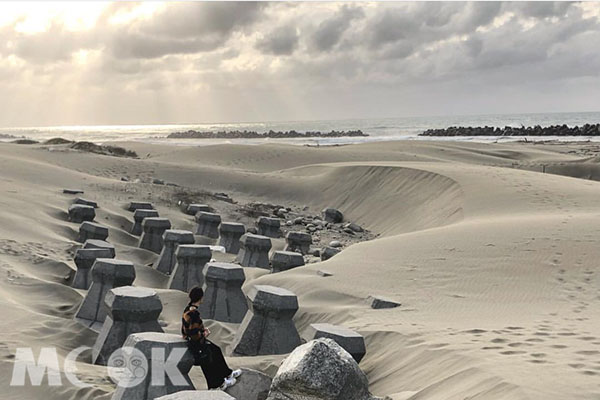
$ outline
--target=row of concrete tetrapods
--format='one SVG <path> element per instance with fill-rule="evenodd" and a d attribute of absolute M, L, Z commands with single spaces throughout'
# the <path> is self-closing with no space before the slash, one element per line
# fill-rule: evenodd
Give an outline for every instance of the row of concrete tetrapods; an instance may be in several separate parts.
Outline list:
<path fill-rule="evenodd" d="M 259 235 L 247 233 L 243 224 L 222 222 L 220 216 L 199 205 L 195 217 L 197 224 L 196 234 L 220 239 L 219 243 L 229 253 L 237 253 L 236 263 L 211 262 L 212 254 L 210 246 L 195 245 L 194 233 L 188 231 L 172 230 L 170 220 L 160 217 L 152 204 L 144 202 L 130 202 L 128 210 L 134 212 L 133 235 L 141 235 L 139 246 L 160 255 L 153 268 L 169 276 L 169 288 L 186 292 L 195 286 L 204 286 L 205 300 L 201 307 L 202 318 L 240 324 L 230 349 L 231 356 L 247 356 L 285 354 L 294 350 L 302 341 L 293 321 L 299 306 L 296 294 L 282 288 L 264 285 L 253 286 L 244 295 L 242 288 L 245 278 L 244 267 L 269 268 L 270 238 L 264 234 L 275 237 L 280 234 L 279 219 L 261 217 L 257 224 Z M 84 244 L 75 254 L 76 272 L 72 286 L 88 291 L 75 316 L 76 320 L 99 333 L 92 352 L 92 362 L 107 365 L 112 354 L 121 347 L 138 349 L 150 361 L 152 348 L 163 348 L 168 355 L 173 349 L 186 347 L 186 342 L 178 335 L 165 334 L 158 320 L 163 305 L 153 289 L 132 286 L 136 275 L 133 263 L 116 259 L 115 247 L 108 242 L 108 228 L 94 222 L 96 203 L 78 198 L 69 209 L 69 221 L 81 223 L 78 240 Z M 153 387 L 148 379 L 134 387 L 117 387 L 112 399 L 153 399 L 168 394 L 194 388 L 187 375 L 193 364 L 193 359 L 189 353 L 176 365 L 187 380 L 184 386 L 167 382 L 159 387 Z M 326 324 L 312 324 L 303 337 L 308 340 L 324 337 L 333 339 L 359 362 L 366 352 L 363 336 L 347 328 Z M 273 273 L 305 264 L 302 255 L 307 253 L 312 240 L 311 235 L 300 232 L 289 232 L 286 237 L 287 246 L 285 252 L 274 252 L 271 262 Z"/>

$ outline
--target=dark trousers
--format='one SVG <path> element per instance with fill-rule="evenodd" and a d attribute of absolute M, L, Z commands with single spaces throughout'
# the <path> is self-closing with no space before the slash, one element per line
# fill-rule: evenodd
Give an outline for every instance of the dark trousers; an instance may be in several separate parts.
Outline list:
<path fill-rule="evenodd" d="M 195 365 L 201 366 L 204 375 L 207 382 L 208 389 L 212 389 L 219 388 L 223 383 L 225 378 L 231 375 L 232 371 L 228 366 L 221 350 L 217 345 L 207 340 L 203 343 L 191 341 L 188 342 L 188 347 L 193 355 L 195 360 L 194 366 Z"/>

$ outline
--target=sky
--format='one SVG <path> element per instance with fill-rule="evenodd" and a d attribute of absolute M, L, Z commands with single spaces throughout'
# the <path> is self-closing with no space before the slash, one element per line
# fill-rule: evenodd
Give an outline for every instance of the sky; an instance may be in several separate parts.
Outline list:
<path fill-rule="evenodd" d="M 534 2 L 443 2 L 329 3 L 180 2 L 176 3 L 20 2 L 0 4 L 0 126 L 94 125 L 338 119 L 416 116 L 588 111 L 600 111 L 600 3 Z"/>

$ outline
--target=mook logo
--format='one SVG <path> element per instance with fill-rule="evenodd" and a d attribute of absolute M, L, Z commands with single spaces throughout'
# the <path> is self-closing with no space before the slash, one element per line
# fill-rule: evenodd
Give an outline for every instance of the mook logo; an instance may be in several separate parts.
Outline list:
<path fill-rule="evenodd" d="M 174 385 L 186 385 L 187 381 L 177 367 L 187 351 L 183 348 L 174 348 L 166 358 L 165 348 L 151 348 L 150 364 L 144 353 L 132 347 L 123 347 L 112 353 L 107 362 L 107 374 L 119 387 L 130 388 L 146 382 L 152 386 L 164 386 L 167 377 Z M 17 347 L 10 386 L 24 386 L 28 384 L 32 386 L 41 386 L 46 376 L 48 386 L 61 386 L 63 382 L 63 376 L 73 385 L 79 387 L 90 387 L 91 385 L 83 382 L 76 376 L 77 370 L 76 361 L 81 354 L 92 348 L 85 346 L 81 346 L 68 353 L 61 370 L 56 348 L 49 347 L 41 348 L 36 362 L 32 348 L 18 348 Z"/>

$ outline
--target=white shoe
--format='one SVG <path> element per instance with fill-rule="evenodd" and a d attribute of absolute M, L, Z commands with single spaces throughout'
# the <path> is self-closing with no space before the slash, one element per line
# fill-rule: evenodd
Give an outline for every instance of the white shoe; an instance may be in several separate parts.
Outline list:
<path fill-rule="evenodd" d="M 240 369 L 235 369 L 237 370 L 233 370 L 229 377 L 230 378 L 236 379 L 240 377 L 242 374 L 242 370 Z"/>
<path fill-rule="evenodd" d="M 226 378 L 220 388 L 223 391 L 230 387 L 234 386 L 236 384 L 237 380 L 234 378 Z"/>

